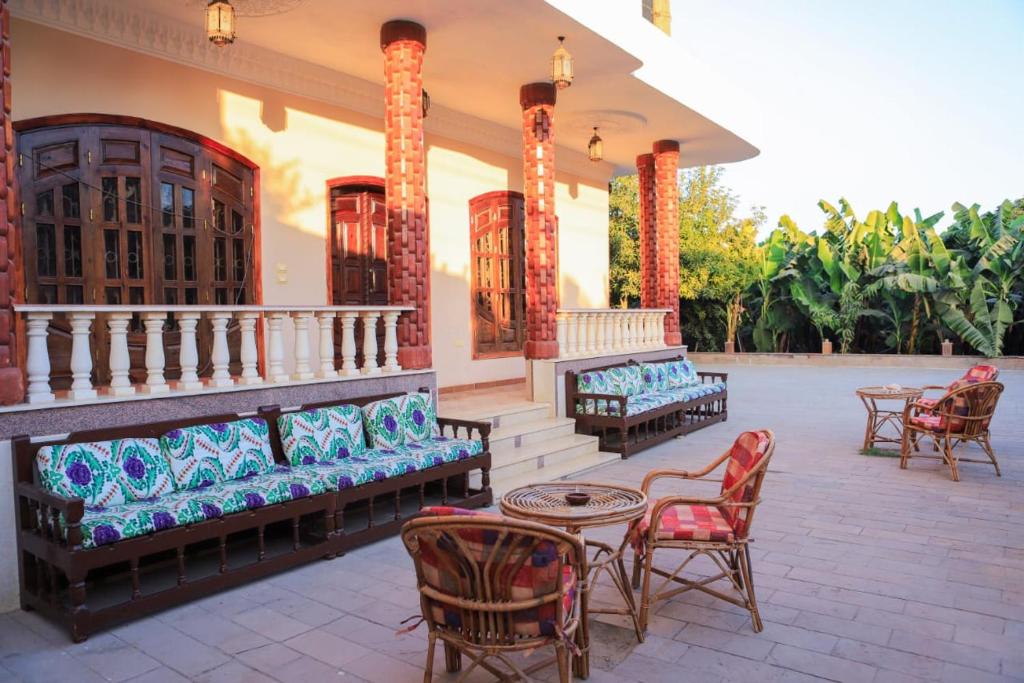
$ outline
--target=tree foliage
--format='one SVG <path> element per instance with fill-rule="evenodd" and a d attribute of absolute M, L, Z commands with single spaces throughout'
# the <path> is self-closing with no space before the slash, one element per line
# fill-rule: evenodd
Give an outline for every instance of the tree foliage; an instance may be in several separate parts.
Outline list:
<path fill-rule="evenodd" d="M 994 356 L 1024 351 L 1024 326 L 1020 326 L 1024 305 L 1024 199 L 1004 203 L 990 212 L 954 203 L 951 222 L 941 234 L 938 227 L 945 215 L 902 214 L 896 202 L 860 217 L 844 198 L 835 205 L 822 200 L 823 226 L 818 232 L 803 232 L 789 216 L 780 217 L 777 228 L 757 245 L 756 232 L 766 219 L 762 209 L 754 209 L 749 217 L 737 217 L 737 198 L 723 185 L 721 168 L 698 168 L 680 175 L 680 274 L 681 328 L 691 349 L 719 349 L 725 339 L 737 339 L 739 346 L 764 351 L 818 351 L 822 339 L 837 339 L 841 352 L 936 353 L 943 339 L 952 339 L 962 351 Z M 614 300 L 621 305 L 639 305 L 639 270 L 636 176 L 616 179 L 611 187 L 611 284 Z"/>

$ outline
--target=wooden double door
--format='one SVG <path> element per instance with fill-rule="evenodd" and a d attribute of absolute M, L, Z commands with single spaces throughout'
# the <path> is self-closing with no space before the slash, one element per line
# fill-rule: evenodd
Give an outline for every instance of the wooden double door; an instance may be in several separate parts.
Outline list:
<path fill-rule="evenodd" d="M 387 217 L 383 186 L 376 183 L 352 182 L 330 186 L 330 239 L 331 301 L 333 305 L 388 305 L 387 262 L 388 241 Z M 335 323 L 335 359 L 340 362 L 342 337 L 340 318 Z M 378 364 L 382 364 L 384 359 L 383 340 L 383 326 L 378 322 L 377 336 Z M 362 365 L 363 332 L 359 323 L 356 329 L 357 364 Z"/>
<path fill-rule="evenodd" d="M 255 304 L 254 170 L 231 155 L 183 131 L 141 120 L 87 115 L 24 122 L 17 124 L 18 179 L 22 203 L 20 227 L 26 282 L 24 297 L 28 303 L 119 305 L 171 304 Z M 70 327 L 60 315 L 51 324 L 49 340 L 55 389 L 70 385 Z M 102 317 L 94 322 L 92 345 L 94 380 L 102 384 L 109 376 L 109 340 Z M 144 381 L 145 335 L 140 317 L 135 315 L 128 330 L 132 381 Z M 178 343 L 175 321 L 170 316 L 165 326 L 165 354 L 169 379 L 177 377 Z M 200 366 L 209 366 L 210 330 L 200 324 Z M 239 334 L 234 324 L 229 331 L 229 345 L 237 365 Z"/>

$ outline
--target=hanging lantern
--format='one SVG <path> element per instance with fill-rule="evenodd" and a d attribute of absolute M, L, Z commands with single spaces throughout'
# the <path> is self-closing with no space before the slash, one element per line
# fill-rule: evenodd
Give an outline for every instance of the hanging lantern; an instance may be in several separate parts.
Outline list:
<path fill-rule="evenodd" d="M 235 10 L 228 0 L 211 0 L 206 9 L 206 27 L 208 39 L 216 46 L 221 47 L 233 43 L 235 39 Z"/>
<path fill-rule="evenodd" d="M 594 162 L 601 161 L 603 157 L 603 143 L 602 139 L 598 134 L 596 125 L 594 128 L 594 134 L 588 144 L 587 150 L 589 159 Z"/>
<path fill-rule="evenodd" d="M 573 58 L 564 46 L 565 36 L 558 36 L 559 46 L 554 53 L 551 61 L 552 69 L 552 81 L 558 89 L 563 89 L 569 87 L 572 83 L 574 77 L 573 68 Z"/>
<path fill-rule="evenodd" d="M 431 102 L 430 101 L 430 97 L 426 89 L 422 89 L 422 114 L 423 118 L 427 117 Z"/>

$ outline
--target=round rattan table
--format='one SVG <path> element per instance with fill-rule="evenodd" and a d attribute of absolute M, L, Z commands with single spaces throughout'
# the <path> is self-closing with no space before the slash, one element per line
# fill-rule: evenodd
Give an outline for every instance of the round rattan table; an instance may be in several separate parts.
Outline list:
<path fill-rule="evenodd" d="M 901 443 L 903 428 L 902 415 L 907 404 L 920 398 L 925 391 L 920 388 L 889 385 L 887 386 L 870 386 L 857 389 L 856 393 L 867 409 L 868 417 L 863 448 L 867 450 L 874 447 L 875 443 Z M 877 401 L 902 401 L 903 405 L 897 410 L 878 407 Z M 895 436 L 882 434 L 882 430 L 887 425 L 893 429 Z"/>
<path fill-rule="evenodd" d="M 588 615 L 596 613 L 628 615 L 632 621 L 638 641 L 644 641 L 630 582 L 622 559 L 630 542 L 626 536 L 617 548 L 602 542 L 583 538 L 583 529 L 629 523 L 642 517 L 647 511 L 647 496 L 639 489 L 613 484 L 578 482 L 550 482 L 529 485 L 511 490 L 502 497 L 500 504 L 501 512 L 508 516 L 564 528 L 567 532 L 579 535 L 587 547 L 596 548 L 593 558 L 583 558 L 587 564 L 584 570 L 586 580 L 580 597 L 581 614 L 580 627 L 577 631 L 578 643 L 582 651 L 589 647 Z M 606 607 L 593 609 L 589 605 L 589 596 L 602 573 L 607 573 L 622 596 L 626 606 L 622 608 Z M 573 658 L 575 674 L 584 679 L 589 676 L 589 658 L 585 652 L 583 656 Z M 572 493 L 586 493 L 591 499 L 584 505 L 570 505 L 565 496 Z"/>

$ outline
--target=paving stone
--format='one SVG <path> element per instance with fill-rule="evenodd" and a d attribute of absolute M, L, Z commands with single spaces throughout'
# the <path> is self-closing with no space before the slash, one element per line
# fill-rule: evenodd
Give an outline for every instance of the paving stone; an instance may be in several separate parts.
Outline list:
<path fill-rule="evenodd" d="M 781 666 L 812 675 L 839 681 L 853 683 L 870 683 L 876 675 L 875 667 L 861 663 L 853 662 L 824 654 L 786 645 L 781 644 L 776 646 L 768 657 L 768 661 Z"/>
<path fill-rule="evenodd" d="M 82 662 L 109 681 L 124 681 L 161 667 L 160 662 L 111 634 L 92 635 L 86 642 L 68 647 L 69 652 L 78 660 Z"/>

